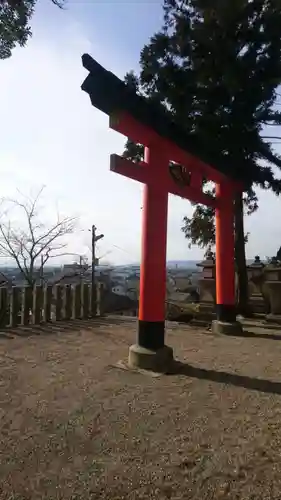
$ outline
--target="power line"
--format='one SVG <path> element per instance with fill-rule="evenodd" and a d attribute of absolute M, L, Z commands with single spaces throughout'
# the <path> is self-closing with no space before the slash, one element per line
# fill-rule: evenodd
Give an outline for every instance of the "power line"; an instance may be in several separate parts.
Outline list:
<path fill-rule="evenodd" d="M 123 248 L 118 245 L 116 245 L 112 243 L 110 243 L 111 246 L 127 254 L 134 260 L 136 260 L 136 259 L 132 254 L 131 252 Z"/>

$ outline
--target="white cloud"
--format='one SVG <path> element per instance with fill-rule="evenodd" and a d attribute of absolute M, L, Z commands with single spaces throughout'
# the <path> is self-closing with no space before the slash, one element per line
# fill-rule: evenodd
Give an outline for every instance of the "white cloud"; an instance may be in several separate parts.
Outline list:
<path fill-rule="evenodd" d="M 123 149 L 125 138 L 108 129 L 108 117 L 93 108 L 87 95 L 81 91 L 80 86 L 86 74 L 81 64 L 81 53 L 90 52 L 106 66 L 120 74 L 124 74 L 125 68 L 116 69 L 116 60 L 113 56 L 110 66 L 108 54 L 103 54 L 101 47 L 92 45 L 82 34 L 82 29 L 76 24 L 66 28 L 59 36 L 59 40 L 50 42 L 34 37 L 27 48 L 15 51 L 11 59 L 1 62 L 0 71 L 1 118 L 0 130 L 1 140 L 0 162 L 1 182 L 1 195 L 13 194 L 18 187 L 23 192 L 29 191 L 31 186 L 47 185 L 53 203 L 57 198 L 62 209 L 70 214 L 80 212 L 82 226 L 89 228 L 93 222 L 106 236 L 101 246 L 101 254 L 108 249 L 112 250 L 109 258 L 117 262 L 138 260 L 140 255 L 141 211 L 141 199 L 142 185 L 123 178 L 109 171 L 109 153 L 120 153 Z M 173 235 L 169 240 L 169 256 L 182 258 L 188 255 L 186 243 L 180 231 L 181 215 L 188 203 L 178 199 L 176 203 L 170 203 L 170 217 L 169 234 Z M 79 232 L 76 238 L 75 251 L 85 246 L 84 241 Z M 124 248 L 123 252 L 112 245 Z"/>
<path fill-rule="evenodd" d="M 281 231 L 279 221 L 279 214 L 281 206 L 280 199 L 271 193 L 258 189 L 257 191 L 259 199 L 259 210 L 251 216 L 245 218 L 245 230 L 250 232 L 249 241 L 246 247 L 246 251 L 249 258 L 260 255 L 262 259 L 275 255 L 278 249 L 281 245 Z"/>
<path fill-rule="evenodd" d="M 106 236 L 100 247 L 100 254 L 111 251 L 107 258 L 114 262 L 135 261 L 140 257 L 141 214 L 141 198 L 142 186 L 109 172 L 109 154 L 122 152 L 125 138 L 109 130 L 108 118 L 93 108 L 87 95 L 81 91 L 80 86 L 86 75 L 81 63 L 81 53 L 90 52 L 106 67 L 122 76 L 126 70 L 126 61 L 119 65 L 113 51 L 104 51 L 102 47 L 83 34 L 83 27 L 66 17 L 63 28 L 51 40 L 35 35 L 27 48 L 16 50 L 10 60 L 1 61 L 0 70 L 1 120 L 0 125 L 1 148 L 0 153 L 1 195 L 12 194 L 18 187 L 23 192 L 29 191 L 31 186 L 47 185 L 51 201 L 58 200 L 60 208 L 70 215 L 79 213 L 81 217 L 81 227 L 88 228 L 94 222 Z M 274 218 L 268 218 L 269 209 L 276 214 L 280 203 L 267 194 L 263 194 L 262 209 L 246 223 L 251 235 L 248 250 L 249 255 L 272 253 L 281 242 L 275 232 Z M 189 251 L 180 228 L 183 216 L 191 212 L 190 202 L 174 198 L 169 201 L 168 259 L 186 259 L 199 258 L 202 254 L 197 248 Z M 73 252 L 81 253 L 85 251 L 88 235 L 78 232 L 72 243 Z"/>

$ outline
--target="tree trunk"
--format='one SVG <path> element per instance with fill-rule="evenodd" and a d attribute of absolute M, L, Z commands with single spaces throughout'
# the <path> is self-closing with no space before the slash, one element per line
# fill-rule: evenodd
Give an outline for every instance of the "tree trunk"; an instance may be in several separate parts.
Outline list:
<path fill-rule="evenodd" d="M 238 313 L 246 316 L 250 315 L 249 299 L 248 290 L 248 280 L 246 263 L 245 244 L 244 224 L 243 203 L 243 197 L 242 193 L 236 195 L 235 202 L 235 258 L 236 262 L 237 282 L 237 290 L 238 296 L 237 305 Z"/>

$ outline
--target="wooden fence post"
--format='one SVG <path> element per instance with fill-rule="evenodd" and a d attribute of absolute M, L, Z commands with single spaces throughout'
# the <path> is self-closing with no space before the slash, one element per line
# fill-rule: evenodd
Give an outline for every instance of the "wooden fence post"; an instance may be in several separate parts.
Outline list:
<path fill-rule="evenodd" d="M 101 283 L 97 283 L 95 284 L 96 288 L 96 300 L 97 302 L 96 307 L 96 311 L 98 316 L 101 316 L 101 288 L 102 284 Z"/>
<path fill-rule="evenodd" d="M 104 314 L 104 284 L 102 283 L 98 283 L 97 286 L 97 294 L 96 292 L 97 300 L 97 312 L 99 316 L 103 316 Z"/>
<path fill-rule="evenodd" d="M 82 318 L 85 319 L 89 318 L 89 312 L 90 314 L 89 308 L 90 304 L 89 297 L 89 285 L 87 284 L 83 284 L 82 287 Z"/>
<path fill-rule="evenodd" d="M 4 287 L 5 288 L 0 288 L 0 327 L 5 327 L 7 326 L 9 317 L 8 316 L 8 309 L 9 305 L 8 300 L 8 288 Z"/>
<path fill-rule="evenodd" d="M 32 318 L 32 324 L 36 325 L 41 323 L 42 319 L 43 293 L 42 294 L 43 291 L 41 286 L 36 286 L 36 284 L 33 288 L 33 297 Z"/>
<path fill-rule="evenodd" d="M 60 285 L 56 285 L 55 288 L 55 321 L 60 321 L 62 318 L 62 288 Z"/>
<path fill-rule="evenodd" d="M 98 305 L 99 301 L 98 292 L 99 283 L 95 282 L 94 285 L 94 291 L 93 288 L 93 284 L 91 284 L 90 289 L 90 305 L 91 317 L 95 317 L 98 313 Z"/>
<path fill-rule="evenodd" d="M 72 292 L 71 285 L 65 285 L 63 291 L 63 307 L 64 313 L 63 318 L 66 320 L 70 320 L 72 315 Z"/>
<path fill-rule="evenodd" d="M 51 307 L 52 303 L 53 287 L 50 285 L 46 285 L 48 286 L 44 286 L 43 293 L 43 321 L 46 322 L 50 322 L 51 320 Z"/>
<path fill-rule="evenodd" d="M 32 309 L 33 305 L 32 291 L 33 291 L 32 287 L 28 286 L 23 288 L 22 294 L 21 321 L 21 325 L 28 325 L 30 322 L 30 313 Z"/>
<path fill-rule="evenodd" d="M 17 287 L 12 287 L 11 291 L 10 292 L 10 319 L 9 323 L 11 327 L 15 327 L 16 326 L 20 323 L 20 319 L 19 317 L 21 310 L 20 290 L 22 290 Z"/>
<path fill-rule="evenodd" d="M 90 307 L 89 314 L 90 319 L 92 316 L 92 286 L 90 283 L 89 288 L 89 309 Z"/>
<path fill-rule="evenodd" d="M 80 284 L 78 285 L 74 285 L 74 298 L 73 307 L 74 311 L 73 318 L 76 319 L 81 319 L 81 290 L 82 288 Z"/>

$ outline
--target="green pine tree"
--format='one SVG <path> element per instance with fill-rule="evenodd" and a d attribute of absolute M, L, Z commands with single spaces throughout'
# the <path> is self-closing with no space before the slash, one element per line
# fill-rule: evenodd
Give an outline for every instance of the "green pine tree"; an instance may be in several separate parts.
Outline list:
<path fill-rule="evenodd" d="M 18 45 L 23 47 L 32 33 L 29 23 L 34 12 L 35 5 L 37 0 L 2 0 L 0 3 L 0 59 L 5 59 L 10 57 L 14 48 Z M 61 8 L 64 6 L 65 0 L 50 0 L 56 5 Z"/>
<path fill-rule="evenodd" d="M 251 213 L 259 207 L 255 186 L 273 190 L 278 195 L 281 190 L 281 183 L 275 175 L 274 167 L 281 168 L 281 158 L 274 152 L 270 139 L 264 132 L 265 125 L 281 125 L 281 114 L 275 107 L 278 86 L 281 81 L 281 5 L 279 0 L 232 0 L 231 5 L 224 0 L 164 0 L 164 20 L 162 29 L 153 36 L 141 52 L 139 77 L 130 72 L 124 79 L 141 94 L 158 102 L 169 110 L 174 120 L 189 133 L 199 138 L 202 149 L 213 150 L 222 159 L 248 171 L 252 180 L 246 192 L 235 199 L 235 252 L 238 276 L 239 300 L 240 312 L 248 311 L 248 290 L 245 251 L 244 212 Z M 189 242 L 208 249 L 215 241 L 214 211 L 201 205 L 195 205 L 192 218 L 184 218 L 182 229 Z M 133 159 L 142 158 L 143 148 L 128 141 L 126 145 L 125 156 Z"/>

